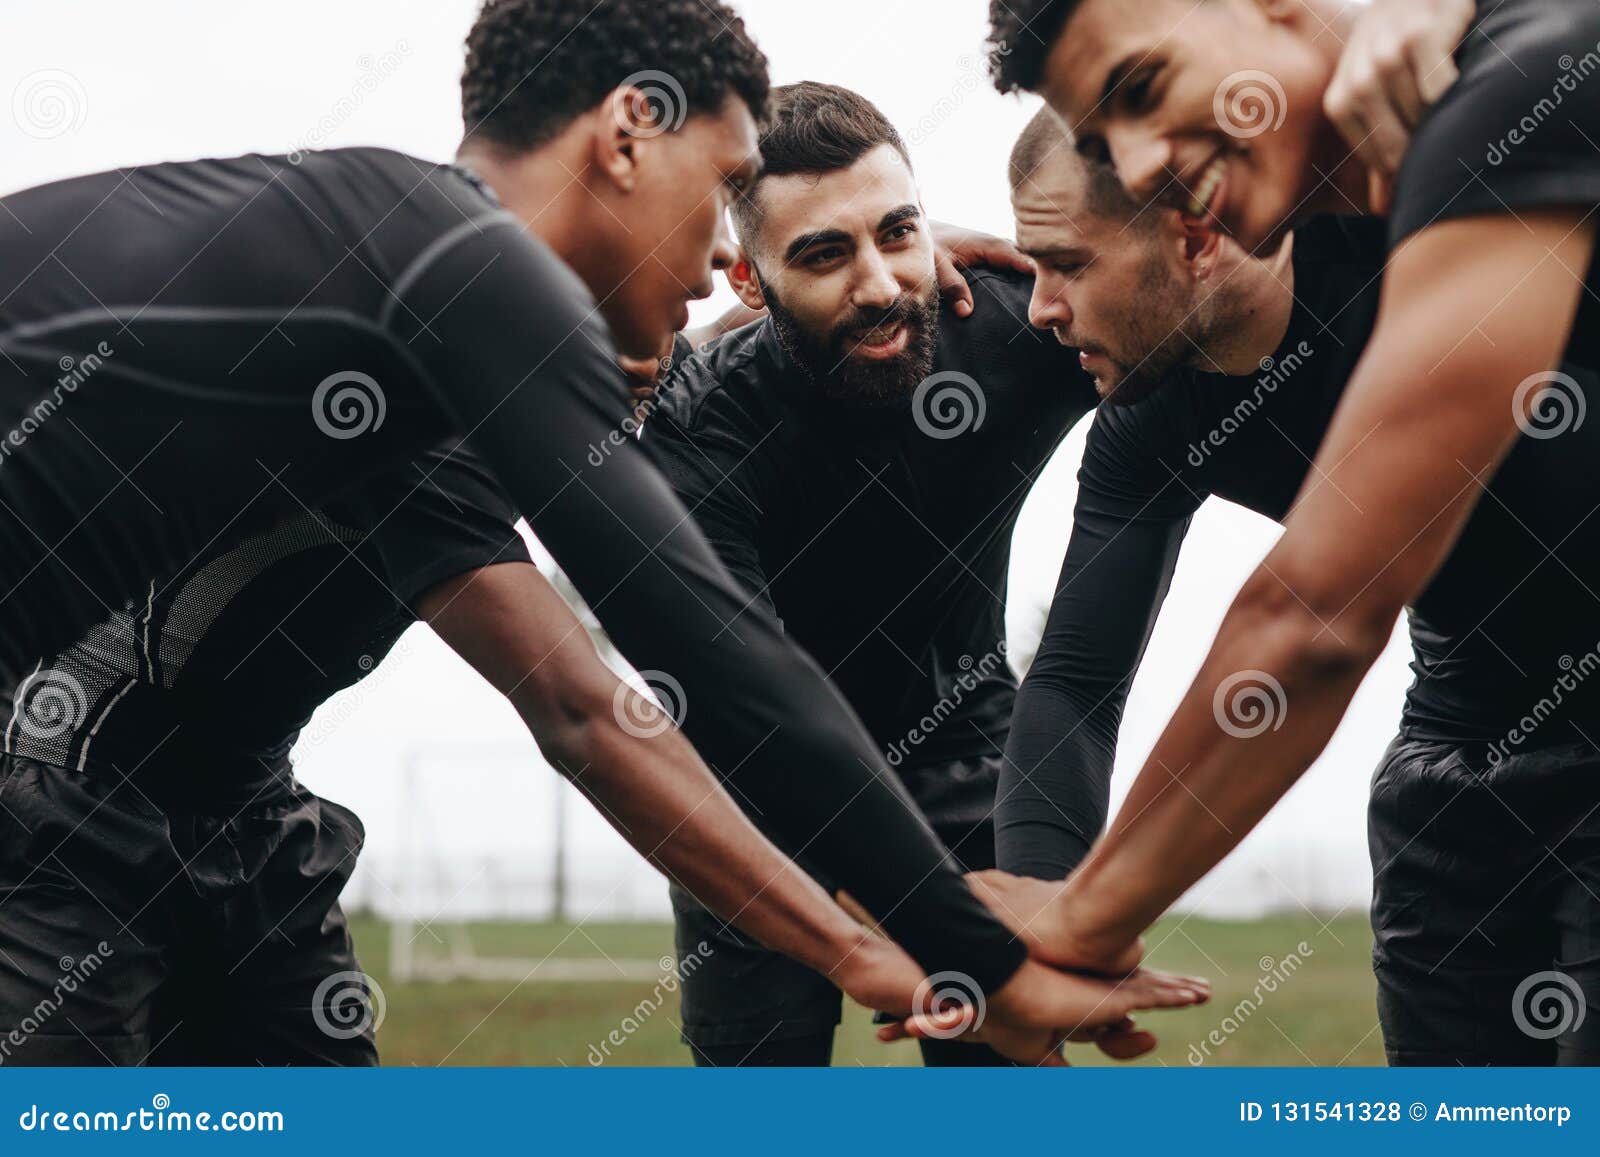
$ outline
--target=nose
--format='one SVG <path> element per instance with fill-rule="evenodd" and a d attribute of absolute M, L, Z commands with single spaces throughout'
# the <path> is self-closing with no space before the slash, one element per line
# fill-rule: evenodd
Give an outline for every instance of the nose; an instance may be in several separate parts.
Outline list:
<path fill-rule="evenodd" d="M 1039 329 L 1070 328 L 1073 318 L 1072 311 L 1064 293 L 1064 280 L 1041 269 L 1036 278 L 1029 304 L 1028 315 L 1030 324 Z"/>
<path fill-rule="evenodd" d="M 852 304 L 859 308 L 887 309 L 901 297 L 901 285 L 876 247 L 867 246 L 862 249 L 858 262 L 858 273 L 852 292 Z"/>
<path fill-rule="evenodd" d="M 1169 142 L 1152 129 L 1135 125 L 1109 128 L 1106 135 L 1113 162 L 1120 181 L 1136 201 L 1147 204 L 1161 194 L 1171 177 L 1172 148 Z"/>
<path fill-rule="evenodd" d="M 736 260 L 738 251 L 729 227 L 727 213 L 719 214 L 716 232 L 713 240 L 712 257 L 712 268 L 716 271 L 722 271 L 732 267 Z"/>

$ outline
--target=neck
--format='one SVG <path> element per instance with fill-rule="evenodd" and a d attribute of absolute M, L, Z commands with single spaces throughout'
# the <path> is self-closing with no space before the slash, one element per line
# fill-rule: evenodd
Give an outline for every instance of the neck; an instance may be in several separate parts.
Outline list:
<path fill-rule="evenodd" d="M 593 207 L 596 201 L 582 175 L 588 166 L 582 157 L 562 155 L 573 152 L 560 139 L 527 154 L 509 154 L 477 141 L 464 141 L 458 151 L 455 162 L 475 172 L 494 192 L 506 210 L 522 221 L 527 230 L 546 244 L 585 281 L 598 298 L 603 294 L 605 258 L 604 230 L 597 228 Z"/>
<path fill-rule="evenodd" d="M 1221 373 L 1231 376 L 1254 375 L 1263 359 L 1275 352 L 1288 331 L 1294 302 L 1293 235 L 1289 236 L 1273 256 L 1256 260 L 1237 250 L 1230 268 L 1218 267 L 1219 279 L 1208 308 L 1219 323 L 1215 326 L 1217 337 L 1206 344 L 1206 360 Z"/>

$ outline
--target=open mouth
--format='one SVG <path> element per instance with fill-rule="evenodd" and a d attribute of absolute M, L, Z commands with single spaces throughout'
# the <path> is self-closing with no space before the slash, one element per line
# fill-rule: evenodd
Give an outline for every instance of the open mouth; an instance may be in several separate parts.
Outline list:
<path fill-rule="evenodd" d="M 910 331 L 908 324 L 902 322 L 884 327 L 877 327 L 856 333 L 853 337 L 853 355 L 871 360 L 880 360 L 895 357 L 905 350 L 909 341 Z"/>
<path fill-rule="evenodd" d="M 1198 179 L 1189 190 L 1184 201 L 1179 207 L 1186 219 L 1186 224 L 1208 222 L 1220 225 L 1220 212 L 1225 203 L 1227 167 L 1225 157 L 1219 153 L 1205 168 Z"/>

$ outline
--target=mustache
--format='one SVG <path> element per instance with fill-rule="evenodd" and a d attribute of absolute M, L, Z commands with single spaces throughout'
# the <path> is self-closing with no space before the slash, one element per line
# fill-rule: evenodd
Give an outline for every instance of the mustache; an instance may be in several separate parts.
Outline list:
<path fill-rule="evenodd" d="M 927 303 L 912 294 L 905 294 L 886 307 L 859 307 L 848 317 L 833 327 L 833 338 L 841 344 L 850 340 L 858 333 L 892 324 L 908 323 L 921 326 L 927 311 Z"/>

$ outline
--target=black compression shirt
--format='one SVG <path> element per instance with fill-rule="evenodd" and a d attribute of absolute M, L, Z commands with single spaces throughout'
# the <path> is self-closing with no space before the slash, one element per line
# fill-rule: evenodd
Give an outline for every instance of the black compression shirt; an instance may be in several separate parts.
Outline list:
<path fill-rule="evenodd" d="M 1600 68 L 1600 5 L 1593 0 L 1478 0 L 1478 15 L 1456 56 L 1461 75 L 1419 126 L 1396 180 L 1390 228 L 1393 245 L 1438 221 L 1480 214 L 1501 215 L 1543 207 L 1566 206 L 1588 211 L 1600 205 Z M 1568 357 L 1582 365 L 1600 365 L 1594 349 L 1600 338 L 1600 267 L 1591 262 Z"/>
<path fill-rule="evenodd" d="M 893 766 L 903 769 L 995 755 L 1004 749 L 1016 685 L 1004 655 L 1004 609 L 1012 529 L 1034 479 L 1069 428 L 1097 402 L 1091 381 L 1069 351 L 1025 320 L 1031 281 L 987 271 L 969 274 L 976 308 L 966 320 L 942 310 L 930 391 L 906 406 L 866 410 L 826 399 L 784 352 L 769 321 L 748 325 L 678 364 L 666 385 L 661 407 L 645 427 L 645 441 L 754 605 L 774 608 L 785 629 L 819 661 L 863 719 Z"/>
<path fill-rule="evenodd" d="M 257 156 L 150 166 L 68 180 L 5 197 L 0 221 L 0 665 L 8 684 L 210 548 L 305 511 L 458 431 L 469 438 L 628 658 L 642 669 L 667 671 L 685 689 L 687 735 L 764 814 L 873 910 L 924 967 L 963 970 L 988 987 L 1015 971 L 1023 951 L 942 861 L 941 847 L 881 763 L 873 742 L 816 668 L 764 613 L 743 615 L 738 640 L 725 628 L 746 602 L 667 485 L 629 438 L 611 443 L 629 408 L 610 338 L 581 280 L 459 171 L 380 149 L 306 153 L 300 162 Z M 807 791 L 793 792 L 791 771 L 807 768 Z"/>
<path fill-rule="evenodd" d="M 996 811 L 999 866 L 1019 873 L 1059 878 L 1076 866 L 1105 821 L 1116 737 L 1126 696 L 1165 595 L 1191 515 L 1212 494 L 1281 521 L 1299 491 L 1375 320 L 1384 250 L 1382 221 L 1321 219 L 1297 232 L 1293 257 L 1295 304 L 1288 332 L 1268 367 L 1250 379 L 1188 374 L 1133 407 L 1100 409 L 1088 437 L 1071 537 L 1040 650 L 1021 689 Z M 1600 616 L 1600 604 L 1589 592 L 1600 558 L 1600 525 L 1588 515 L 1600 504 L 1600 485 L 1590 464 L 1600 450 L 1600 423 L 1588 423 L 1557 438 L 1522 438 L 1490 484 L 1452 554 L 1409 612 L 1415 680 L 1406 697 L 1402 727 L 1411 736 L 1475 745 L 1480 763 L 1531 745 L 1562 743 L 1600 733 L 1600 657 Z M 1524 736 L 1524 716 L 1543 700 L 1551 710 Z M 1556 690 L 1570 669 L 1595 674 L 1594 681 Z M 1589 388 L 1598 379 L 1570 364 L 1563 369 Z"/>
<path fill-rule="evenodd" d="M 240 542 L 216 546 L 169 580 L 151 580 L 146 595 L 28 674 L 0 724 L 6 752 L 73 769 L 97 769 L 135 778 L 148 796 L 166 799 L 236 801 L 282 791 L 288 786 L 289 753 L 301 729 L 321 702 L 368 674 L 415 619 L 415 600 L 446 578 L 487 565 L 532 561 L 514 525 L 517 515 L 490 472 L 464 448 L 432 450 L 416 463 L 332 500 L 320 511 L 304 510 Z"/>

